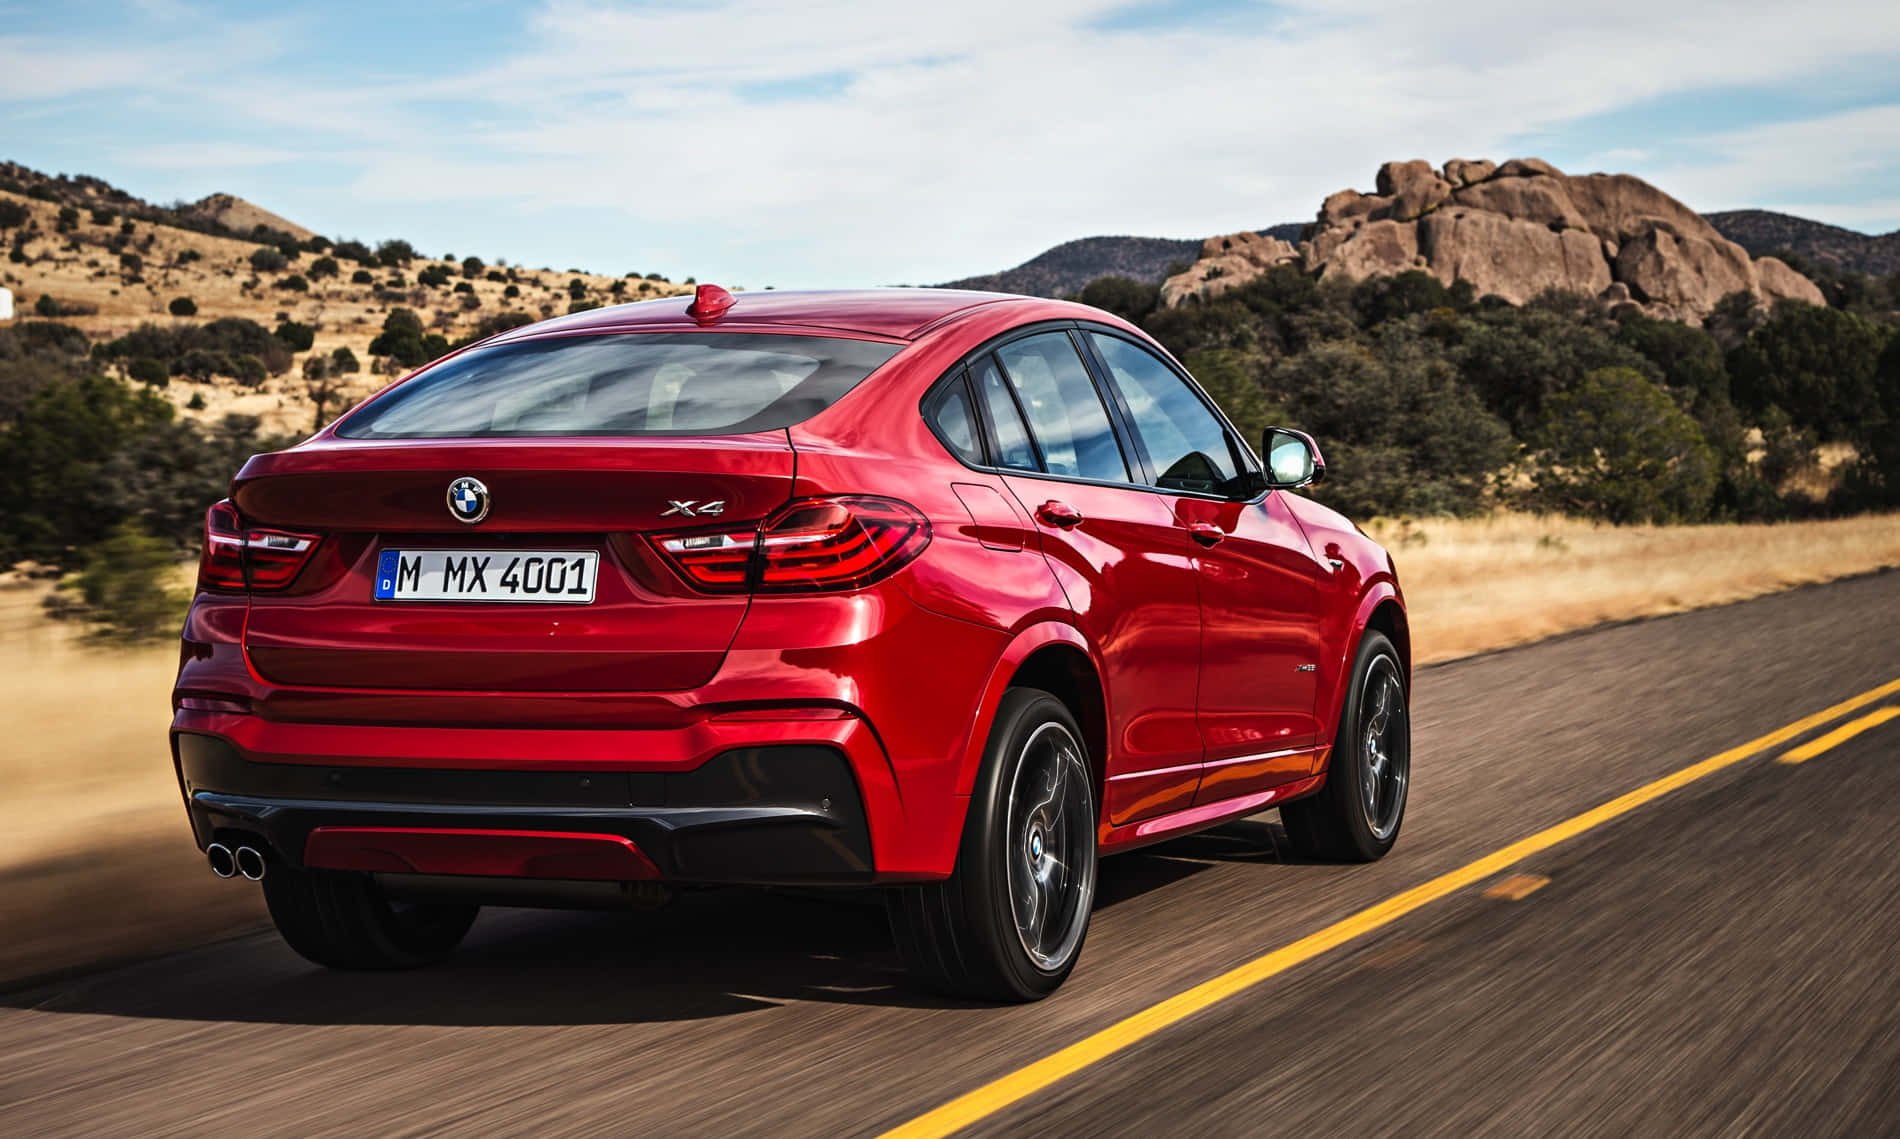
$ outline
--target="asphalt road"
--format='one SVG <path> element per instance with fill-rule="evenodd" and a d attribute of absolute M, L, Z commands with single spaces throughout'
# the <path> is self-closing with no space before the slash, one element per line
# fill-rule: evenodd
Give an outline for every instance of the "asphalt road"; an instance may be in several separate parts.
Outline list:
<path fill-rule="evenodd" d="M 977 1007 L 916 994 L 902 983 L 878 909 L 833 898 L 730 891 L 695 896 L 659 913 L 626 916 L 490 911 L 454 962 L 420 974 L 325 974 L 263 934 L 0 999 L 0 1133 L 27 1135 L 552 1133 L 855 1134 L 892 1128 L 1199 983 L 1600 803 L 1900 676 L 1900 574 L 1889 573 L 1672 618 L 1607 629 L 1421 671 L 1415 693 L 1415 786 L 1395 853 L 1369 868 L 1302 864 L 1280 857 L 1273 814 L 1104 863 L 1100 904 L 1080 969 L 1059 995 L 1033 1007 Z M 1900 833 L 1900 718 L 1794 766 L 1774 762 L 1786 745 L 1733 765 L 1515 865 L 1521 897 L 1489 896 L 1497 878 L 1455 892 L 1173 1025 L 976 1121 L 976 1133 L 1133 1134 L 1879 1134 L 1900 1132 Z"/>

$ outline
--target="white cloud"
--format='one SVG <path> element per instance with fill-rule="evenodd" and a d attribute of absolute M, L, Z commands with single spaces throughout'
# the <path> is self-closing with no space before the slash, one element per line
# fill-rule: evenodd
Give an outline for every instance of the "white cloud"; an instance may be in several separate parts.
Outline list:
<path fill-rule="evenodd" d="M 207 129 L 187 147 L 135 149 L 150 166 L 240 154 L 217 149 L 264 128 L 298 128 L 313 148 L 360 171 L 347 188 L 359 209 L 420 209 L 475 225 L 504 206 L 523 230 L 616 264 L 679 248 L 687 271 L 784 285 L 936 280 L 1003 267 L 1068 237 L 1117 232 L 1197 236 L 1309 217 L 1325 193 L 1367 183 L 1384 158 L 1505 157 L 1505 141 L 1681 92 L 1819 81 L 1844 64 L 1900 66 L 1900 7 L 1609 0 L 1564 7 L 1484 0 L 1425 5 L 1397 0 L 1293 0 L 1257 20 L 1123 32 L 1088 30 L 1121 0 L 972 0 L 956 5 L 757 0 L 629 7 L 555 0 L 534 11 L 518 47 L 503 57 L 460 61 L 430 52 L 415 76 L 377 82 L 244 69 L 198 89 Z M 1867 151 L 1857 160 L 1842 141 L 1808 137 L 1824 123 L 1698 139 L 1720 162 L 1671 168 L 1660 139 L 1634 138 L 1591 158 L 1670 174 L 1663 187 L 1706 209 L 1767 187 L 1807 193 L 1774 166 L 1778 146 L 1788 162 L 1900 163 L 1891 125 L 1876 116 L 1860 126 Z M 742 88 L 840 74 L 848 78 L 837 96 L 747 102 Z M 542 258 L 503 235 L 456 235 L 441 238 Z M 606 233 L 576 233 L 604 214 L 626 220 Z M 75 52 L 83 77 L 115 69 Z"/>

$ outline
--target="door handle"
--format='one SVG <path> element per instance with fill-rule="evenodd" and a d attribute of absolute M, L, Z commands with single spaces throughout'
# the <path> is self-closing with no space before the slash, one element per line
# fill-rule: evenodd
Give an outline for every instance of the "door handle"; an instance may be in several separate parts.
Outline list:
<path fill-rule="evenodd" d="M 1082 513 L 1070 504 L 1054 500 L 1049 500 L 1042 504 L 1036 511 L 1038 519 L 1046 524 L 1064 529 L 1071 529 L 1081 524 L 1084 520 Z"/>
<path fill-rule="evenodd" d="M 1187 528 L 1190 535 L 1203 546 L 1211 547 L 1223 540 L 1226 535 L 1219 527 L 1211 523 L 1203 521 L 1197 521 L 1188 524 Z"/>

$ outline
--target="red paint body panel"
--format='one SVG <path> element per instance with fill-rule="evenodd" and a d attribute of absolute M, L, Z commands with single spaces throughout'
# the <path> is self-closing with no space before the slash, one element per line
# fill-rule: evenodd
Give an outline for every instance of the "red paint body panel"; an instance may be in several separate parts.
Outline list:
<path fill-rule="evenodd" d="M 349 827 L 320 827 L 310 832 L 301 858 L 305 867 L 368 872 L 516 877 L 540 879 L 625 881 L 659 879 L 659 869 L 629 840 L 618 836 L 579 833 L 494 830 Z"/>
<path fill-rule="evenodd" d="M 739 294 L 727 311 L 694 321 L 683 297 L 590 311 L 508 332 L 497 340 L 679 330 L 855 335 L 902 344 L 897 355 L 827 409 L 783 431 L 725 437 L 357 441 L 326 431 L 288 451 L 252 459 L 233 486 L 246 519 L 321 536 L 321 545 L 286 591 L 198 595 L 184 627 L 173 729 L 221 740 L 256 767 L 684 776 L 737 749 L 822 748 L 843 757 L 860 796 L 878 881 L 930 880 L 950 873 L 996 706 L 1024 663 L 1058 653 L 1100 681 L 1103 849 L 1157 841 L 1311 792 L 1322 780 L 1352 655 L 1368 621 L 1403 622 L 1403 601 L 1387 554 L 1332 511 L 1283 491 L 1243 504 L 961 464 L 926 425 L 918 405 L 934 383 L 991 340 L 1037 322 L 1089 321 L 1148 339 L 1116 317 L 1067 302 L 937 290 Z M 689 587 L 647 536 L 681 521 L 660 516 L 671 499 L 726 500 L 718 525 L 760 519 L 793 498 L 865 494 L 903 500 L 929 520 L 930 539 L 916 559 L 876 584 L 835 593 L 712 595 Z M 382 547 L 483 549 L 506 545 L 599 552 L 597 599 L 588 605 L 395 604 L 371 600 L 371 574 Z M 624 838 L 563 831 L 387 828 L 388 836 L 311 839 L 321 864 L 490 867 L 425 872 L 527 874 L 573 861 L 621 874 L 647 858 Z M 447 483 L 467 474 L 488 483 L 494 507 L 480 526 L 462 525 L 443 506 Z M 1082 521 L 1062 526 L 1036 517 L 1045 501 L 1071 506 Z M 1219 531 L 1211 546 L 1189 536 L 1194 525 Z"/>

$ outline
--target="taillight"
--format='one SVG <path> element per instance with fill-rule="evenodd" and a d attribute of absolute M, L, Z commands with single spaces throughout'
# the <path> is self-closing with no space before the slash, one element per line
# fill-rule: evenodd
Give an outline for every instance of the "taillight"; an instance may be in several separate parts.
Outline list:
<path fill-rule="evenodd" d="M 654 535 L 655 544 L 688 582 L 702 591 L 715 593 L 772 592 L 786 593 L 849 590 L 873 584 L 916 557 L 930 540 L 929 521 L 913 507 L 896 500 L 866 496 L 843 496 L 794 500 L 753 527 Z"/>
<path fill-rule="evenodd" d="M 248 589 L 263 591 L 282 590 L 292 582 L 316 548 L 321 536 L 257 527 L 245 527 L 234 504 L 225 499 L 209 508 L 206 515 L 198 585 L 203 589 L 237 591 Z"/>

